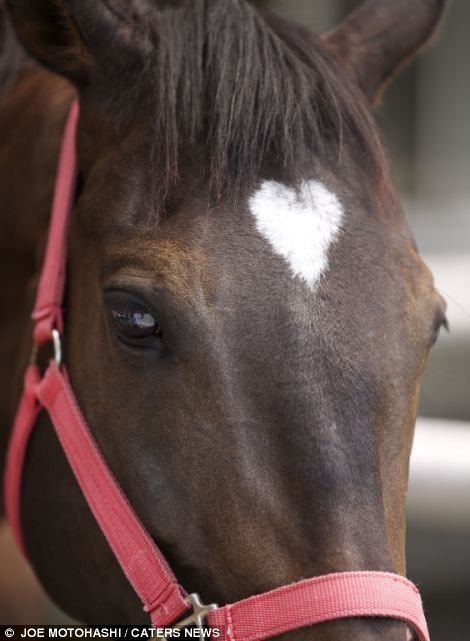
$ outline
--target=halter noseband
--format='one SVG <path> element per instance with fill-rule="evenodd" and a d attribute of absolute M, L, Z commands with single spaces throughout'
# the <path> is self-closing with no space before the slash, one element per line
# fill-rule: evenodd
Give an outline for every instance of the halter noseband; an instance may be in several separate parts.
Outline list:
<path fill-rule="evenodd" d="M 219 629 L 221 641 L 259 641 L 293 630 L 336 619 L 355 617 L 381 617 L 401 620 L 412 628 L 420 641 L 430 641 L 418 589 L 403 576 L 385 572 L 344 572 L 310 578 L 222 607 L 202 604 L 197 594 L 188 595 L 179 584 L 163 556 L 133 510 L 107 465 L 84 419 L 70 384 L 61 354 L 62 308 L 65 280 L 67 225 L 73 206 L 76 171 L 75 137 L 79 110 L 75 101 L 69 114 L 62 142 L 46 251 L 33 314 L 34 323 L 33 354 L 42 345 L 52 342 L 55 354 L 43 376 L 33 361 L 25 372 L 23 394 L 17 411 L 7 454 L 5 485 L 5 499 L 7 516 L 17 541 L 24 551 L 20 517 L 20 498 L 24 462 L 28 443 L 40 409 L 46 409 L 77 481 L 96 520 L 126 576 L 148 612 L 152 624 L 156 627 L 208 626 Z"/>

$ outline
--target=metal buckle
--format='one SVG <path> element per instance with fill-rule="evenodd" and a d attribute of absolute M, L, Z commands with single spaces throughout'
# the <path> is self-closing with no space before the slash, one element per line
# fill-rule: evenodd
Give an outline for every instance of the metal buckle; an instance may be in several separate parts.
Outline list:
<path fill-rule="evenodd" d="M 208 614 L 218 609 L 218 605 L 214 604 L 204 605 L 201 601 L 200 597 L 197 593 L 193 593 L 188 595 L 185 600 L 188 606 L 192 608 L 192 613 L 187 617 L 173 626 L 176 629 L 180 629 L 192 626 L 202 631 L 205 625 L 205 620 Z"/>
<path fill-rule="evenodd" d="M 56 364 L 59 369 L 62 362 L 62 347 L 60 334 L 58 330 L 54 328 L 51 333 L 51 337 L 53 349 L 53 357 Z M 39 349 L 38 345 L 34 342 L 32 349 L 30 360 L 30 365 L 36 365 L 37 359 Z"/>

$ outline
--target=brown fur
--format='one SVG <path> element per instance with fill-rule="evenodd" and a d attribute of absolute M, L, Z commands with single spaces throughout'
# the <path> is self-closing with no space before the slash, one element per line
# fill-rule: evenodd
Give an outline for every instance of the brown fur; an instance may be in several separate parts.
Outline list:
<path fill-rule="evenodd" d="M 152 92 L 140 111 L 110 112 L 108 87 L 133 80 L 110 72 L 107 80 L 90 72 L 90 67 L 125 60 L 138 67 L 139 53 L 126 23 L 119 22 L 121 3 L 67 3 L 69 13 L 90 50 L 70 67 L 70 56 L 58 59 L 57 19 L 49 20 L 56 3 L 25 0 L 11 4 L 19 35 L 27 25 L 31 39 L 23 39 L 44 63 L 53 51 L 54 68 L 75 82 L 81 103 L 78 150 L 81 185 L 70 230 L 66 313 L 65 356 L 73 387 L 100 447 L 133 506 L 187 589 L 199 591 L 206 601 L 228 602 L 308 576 L 353 569 L 404 571 L 404 505 L 418 385 L 430 345 L 443 318 L 443 304 L 421 259 L 385 172 L 378 175 L 367 161 L 370 156 L 349 127 L 343 130 L 340 153 L 329 154 L 319 145 L 302 147 L 290 169 L 268 148 L 238 191 L 214 202 L 206 156 L 190 140 L 179 156 L 179 178 L 166 193 L 165 215 L 157 220 L 155 156 L 159 149 L 152 121 L 160 105 Z M 0 107 L 1 292 L 5 310 L 0 321 L 2 427 L 10 424 L 30 346 L 30 313 L 45 237 L 61 131 L 74 91 L 67 82 L 39 69 L 22 74 Z M 36 572 L 53 598 L 76 618 L 92 623 L 141 623 L 147 621 L 88 510 L 46 417 L 41 415 L 29 452 L 24 483 L 23 520 L 28 552 Z M 262 176 L 292 182 L 292 166 L 300 177 L 321 179 L 343 202 L 347 217 L 339 240 L 330 251 L 330 269 L 314 294 L 290 276 L 286 266 L 257 233 L 245 197 Z M 394 621 L 336 621 L 285 636 L 286 641 L 405 641 L 405 626 Z M 110 319 L 113 307 L 137 299 L 154 313 L 163 328 L 162 341 L 146 349 L 122 343 Z M 318 40 L 311 44 L 338 86 L 350 87 L 354 112 L 372 118 L 347 75 Z M 109 42 L 101 55 L 95 32 L 86 30 L 91 20 L 101 34 L 113 23 L 114 57 L 109 58 Z M 332 94 L 320 94 L 322 109 L 341 110 Z M 173 13 L 175 20 L 185 2 L 151 4 Z M 374 131 L 366 140 L 376 158 L 384 158 Z M 136 1 L 132 29 L 139 28 L 139 11 L 148 3 Z M 286 24 L 281 23 L 286 47 L 296 47 Z M 325 142 L 330 134 L 323 118 L 315 124 Z M 256 10 L 238 1 L 233 6 L 241 12 Z M 230 76 L 235 94 L 240 77 Z M 4 449 L 9 431 L 3 429 L 1 443 Z M 304 41 L 294 54 L 300 56 L 307 45 Z M 38 43 L 38 17 L 44 22 Z M 167 151 L 163 142 L 163 166 L 167 166 Z"/>

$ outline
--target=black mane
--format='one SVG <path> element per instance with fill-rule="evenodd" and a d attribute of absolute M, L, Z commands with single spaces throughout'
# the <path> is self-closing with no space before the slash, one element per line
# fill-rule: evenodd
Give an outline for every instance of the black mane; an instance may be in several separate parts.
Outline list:
<path fill-rule="evenodd" d="M 266 164 L 277 168 L 281 175 L 294 183 L 307 162 L 312 163 L 312 154 L 340 159 L 342 142 L 346 136 L 358 147 L 358 160 L 365 169 L 380 179 L 384 173 L 385 163 L 375 123 L 364 97 L 314 34 L 244 0 L 180 0 L 176 2 L 157 2 L 158 7 L 147 24 L 147 38 L 154 42 L 153 52 L 145 60 L 145 69 L 138 81 L 151 98 L 156 143 L 155 156 L 161 179 L 161 201 L 179 178 L 180 160 L 192 149 L 205 150 L 204 165 L 208 170 L 212 193 L 218 199 L 226 195 L 235 195 L 250 188 Z M 134 87 L 131 95 L 140 95 Z"/>
<path fill-rule="evenodd" d="M 157 200 L 160 209 L 181 177 L 182 167 L 187 160 L 196 159 L 216 201 L 247 192 L 263 171 L 277 171 L 282 178 L 295 184 L 314 157 L 339 163 L 344 140 L 357 147 L 357 161 L 371 176 L 380 180 L 384 176 L 386 165 L 376 126 L 365 98 L 322 43 L 319 37 L 246 0 L 138 0 L 132 12 L 127 3 L 100 0 L 109 11 L 118 14 L 134 49 L 140 50 L 137 67 L 113 41 L 114 34 L 107 34 L 113 46 L 107 48 L 124 72 L 95 77 L 110 100 L 110 109 L 124 110 L 129 117 L 142 111 L 142 105 L 147 104 L 145 111 L 150 114 L 153 129 Z M 0 0 L 0 93 L 8 88 L 20 65 L 22 55 Z"/>
<path fill-rule="evenodd" d="M 16 78 L 22 64 L 23 58 L 23 53 L 21 48 L 17 43 L 14 32 L 5 10 L 3 1 L 0 0 L 0 96 L 6 93 L 13 83 Z"/>

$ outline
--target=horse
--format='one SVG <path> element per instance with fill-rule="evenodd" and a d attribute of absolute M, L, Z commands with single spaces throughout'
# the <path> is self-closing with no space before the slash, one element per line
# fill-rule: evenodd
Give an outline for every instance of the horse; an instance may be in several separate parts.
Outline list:
<path fill-rule="evenodd" d="M 331 32 L 317 36 L 255 2 L 242 0 L 9 0 L 1 8 L 0 198 L 1 270 L 0 393 L 2 465 L 25 366 L 31 351 L 31 312 L 43 257 L 60 140 L 69 105 L 78 99 L 80 110 L 77 138 L 78 180 L 69 236 L 63 351 L 73 389 L 101 451 L 136 512 L 184 585 L 217 602 L 233 601 L 311 576 L 366 569 L 405 574 L 405 504 L 409 461 L 420 381 L 428 353 L 445 321 L 445 303 L 419 253 L 389 174 L 388 162 L 373 113 L 390 79 L 428 43 L 443 15 L 445 0 L 365 0 Z M 60 448 L 48 417 L 42 412 L 28 450 L 22 492 L 22 518 L 27 556 L 46 591 L 65 612 L 85 623 L 144 623 L 148 621 L 92 516 Z M 404 641 L 409 631 L 400 620 L 345 618 L 277 636 L 286 641 Z"/>

